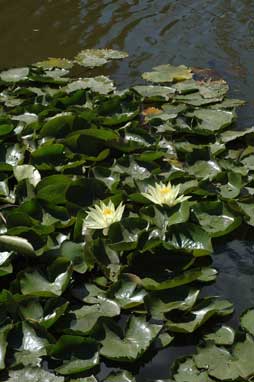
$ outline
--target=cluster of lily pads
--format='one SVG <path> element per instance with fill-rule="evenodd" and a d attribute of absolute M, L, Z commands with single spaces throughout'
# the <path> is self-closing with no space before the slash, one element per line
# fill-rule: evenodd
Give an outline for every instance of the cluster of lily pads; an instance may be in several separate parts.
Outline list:
<path fill-rule="evenodd" d="M 1 141 L 0 182 L 0 308 L 0 367 L 3 381 L 95 382 L 102 362 L 114 370 L 103 382 L 135 381 L 130 369 L 139 359 L 142 364 L 147 357 L 174 343 L 182 332 L 187 337 L 201 327 L 204 331 L 221 317 L 229 316 L 234 311 L 231 302 L 214 296 L 199 297 L 202 286 L 215 281 L 217 272 L 212 266 L 212 251 L 221 238 L 228 240 L 231 234 L 246 237 L 254 224 L 254 128 L 235 130 L 236 108 L 244 101 L 227 98 L 228 86 L 225 81 L 213 78 L 210 72 L 181 66 L 160 65 L 142 77 L 152 83 L 118 91 L 111 80 L 104 76 L 73 78 L 70 71 L 75 63 L 89 68 L 105 64 L 109 59 L 124 58 L 127 53 L 110 50 L 85 50 L 73 60 L 52 58 L 25 68 L 10 69 L 0 73 L 0 137 Z M 253 362 L 246 356 L 253 352 L 253 330 L 247 324 L 248 335 L 240 334 L 232 354 L 228 349 L 234 342 L 233 330 L 223 326 L 214 334 L 206 335 L 207 344 L 200 347 L 196 355 L 179 363 L 171 381 L 248 380 L 254 373 Z M 226 343 L 217 340 L 226 335 Z"/>

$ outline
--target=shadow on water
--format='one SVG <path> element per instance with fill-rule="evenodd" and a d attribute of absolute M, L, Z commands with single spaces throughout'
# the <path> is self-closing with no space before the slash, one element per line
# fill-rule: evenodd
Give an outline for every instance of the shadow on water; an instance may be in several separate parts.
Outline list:
<path fill-rule="evenodd" d="M 254 106 L 254 82 L 253 69 L 254 47 L 254 22 L 253 18 L 254 4 L 253 0 L 184 0 L 180 1 L 150 0 L 96 0 L 21 0 L 17 1 L 1 0 L 0 25 L 0 69 L 8 67 L 27 65 L 50 56 L 57 57 L 62 56 L 72 58 L 81 48 L 110 47 L 128 51 L 130 58 L 120 63 L 114 63 L 102 69 L 103 73 L 111 75 L 120 87 L 126 87 L 141 81 L 140 77 L 143 72 L 163 63 L 182 64 L 198 67 L 209 67 L 214 69 L 230 83 L 232 97 L 242 98 L 248 101 L 248 105 L 240 111 L 239 126 L 251 126 Z M 229 299 L 235 304 L 235 313 L 228 323 L 237 326 L 237 319 L 244 309 L 254 305 L 254 287 L 253 283 L 254 265 L 254 248 L 250 242 L 233 241 L 218 249 L 214 257 L 215 267 L 220 270 L 216 283 L 203 289 L 205 294 L 219 295 Z M 142 382 L 146 378 L 166 378 L 169 374 L 169 368 L 173 360 L 182 355 L 193 351 L 194 338 L 190 338 L 189 343 L 174 345 L 160 352 L 144 367 L 140 365 L 138 381 Z M 99 375 L 105 374 L 105 369 Z"/>

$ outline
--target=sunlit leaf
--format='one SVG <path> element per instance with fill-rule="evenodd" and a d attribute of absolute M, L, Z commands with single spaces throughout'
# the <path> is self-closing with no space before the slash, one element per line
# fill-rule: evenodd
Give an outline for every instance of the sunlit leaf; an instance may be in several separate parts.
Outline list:
<path fill-rule="evenodd" d="M 125 52 L 109 49 L 85 49 L 87 50 L 82 50 L 75 58 L 76 62 L 81 65 L 87 67 L 95 67 L 103 65 L 109 61 L 111 60 L 118 59 L 122 59 L 128 57 L 128 54 Z"/>

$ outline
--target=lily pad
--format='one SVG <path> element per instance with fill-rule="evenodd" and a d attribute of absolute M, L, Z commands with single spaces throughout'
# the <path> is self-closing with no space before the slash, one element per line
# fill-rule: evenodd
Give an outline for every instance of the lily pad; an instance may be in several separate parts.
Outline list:
<path fill-rule="evenodd" d="M 216 332 L 205 335 L 204 339 L 208 341 L 212 341 L 217 345 L 232 345 L 234 342 L 235 337 L 235 333 L 233 329 L 231 327 L 227 326 L 221 326 L 223 327 L 219 328 Z"/>
<path fill-rule="evenodd" d="M 29 68 L 27 67 L 23 67 L 25 68 L 21 68 L 9 69 L 10 70 L 0 72 L 0 79 L 6 82 L 18 82 L 23 80 L 27 80 L 29 73 Z"/>
<path fill-rule="evenodd" d="M 175 89 L 170 87 L 160 86 L 156 86 L 150 85 L 144 86 L 138 85 L 140 86 L 135 86 L 133 89 L 139 93 L 140 95 L 146 99 L 153 100 L 159 99 L 161 98 L 165 100 L 169 100 L 175 92 Z"/>
<path fill-rule="evenodd" d="M 62 377 L 57 376 L 54 374 L 44 370 L 41 368 L 31 367 L 27 367 L 22 369 L 10 371 L 9 376 L 8 382 L 18 382 L 22 381 L 31 382 L 64 382 L 64 378 Z"/>
<path fill-rule="evenodd" d="M 154 67 L 152 72 L 147 72 L 142 75 L 143 79 L 154 82 L 158 83 L 169 82 L 175 82 L 182 81 L 187 79 L 191 79 L 192 77 L 191 69 L 190 69 L 183 65 L 177 66 L 173 66 L 169 64 L 165 65 L 161 65 L 156 67 Z"/>
<path fill-rule="evenodd" d="M 100 351 L 100 354 L 107 358 L 114 360 L 122 361 L 126 361 L 130 362 L 135 360 L 141 356 L 149 347 L 152 342 L 158 334 L 161 329 L 161 325 L 150 324 L 145 321 L 145 319 L 132 316 L 129 322 L 128 328 L 123 339 L 122 339 L 114 332 L 109 328 L 105 326 L 105 338 L 102 342 L 102 347 Z"/>
<path fill-rule="evenodd" d="M 92 67 L 90 68 L 101 66 L 107 63 L 108 61 L 116 59 L 122 59 L 128 57 L 128 53 L 111 49 L 87 49 L 83 50 L 75 57 L 75 61 L 80 65 L 87 67 Z"/>
<path fill-rule="evenodd" d="M 74 63 L 70 60 L 63 58 L 53 58 L 51 57 L 46 60 L 39 62 L 33 65 L 36 66 L 44 69 L 44 70 L 56 68 L 64 69 L 68 69 L 72 68 L 73 64 Z"/>
<path fill-rule="evenodd" d="M 252 309 L 251 309 L 247 311 L 241 316 L 241 327 L 251 334 L 254 335 L 254 310 Z"/>
<path fill-rule="evenodd" d="M 89 89 L 94 92 L 96 92 L 102 94 L 107 94 L 115 90 L 114 84 L 112 80 L 105 76 L 101 75 L 102 76 L 98 76 L 89 78 L 83 78 L 79 80 L 74 81 L 68 84 L 64 89 L 67 93 L 71 93 L 78 90 L 83 89 Z"/>

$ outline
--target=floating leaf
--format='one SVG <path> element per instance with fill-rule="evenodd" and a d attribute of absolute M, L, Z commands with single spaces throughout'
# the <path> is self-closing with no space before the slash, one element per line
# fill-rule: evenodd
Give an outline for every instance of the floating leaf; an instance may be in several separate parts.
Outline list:
<path fill-rule="evenodd" d="M 43 70 L 57 68 L 64 69 L 68 69 L 72 68 L 73 64 L 72 61 L 69 60 L 64 58 L 53 58 L 51 57 L 46 60 L 39 62 L 33 65 L 36 66 L 45 69 Z"/>
<path fill-rule="evenodd" d="M 175 89 L 170 87 L 160 86 L 156 86 L 150 85 L 144 86 L 138 85 L 140 86 L 135 86 L 133 89 L 146 99 L 153 100 L 161 99 L 167 100 L 171 99 L 173 94 L 175 93 Z"/>
<path fill-rule="evenodd" d="M 202 302 L 193 309 L 191 313 L 193 317 L 190 321 L 182 322 L 175 322 L 168 320 L 166 324 L 169 329 L 174 332 L 191 333 L 195 331 L 199 327 L 205 323 L 210 318 L 215 315 L 223 316 L 231 314 L 233 311 L 233 305 L 229 301 L 225 300 L 210 300 L 212 301 L 207 300 L 202 303 Z"/>
<path fill-rule="evenodd" d="M 158 83 L 167 82 L 182 81 L 187 79 L 191 79 L 192 77 L 191 69 L 190 69 L 183 65 L 177 66 L 176 67 L 169 64 L 167 65 L 162 65 L 155 67 L 154 67 L 152 72 L 148 72 L 143 74 L 142 77 L 146 80 Z"/>
<path fill-rule="evenodd" d="M 112 300 L 107 299 L 98 297 L 98 303 L 93 305 L 85 305 L 81 308 L 77 310 L 70 312 L 72 317 L 70 324 L 70 331 L 82 335 L 87 334 L 91 332 L 95 327 L 98 321 L 102 317 L 112 317 L 120 315 L 120 310 L 118 304 Z"/>
<path fill-rule="evenodd" d="M 197 126 L 195 126 L 194 131 L 198 131 L 204 134 L 206 133 L 209 134 L 213 134 L 215 131 L 219 131 L 224 129 L 228 126 L 232 124 L 235 118 L 235 114 L 233 112 L 220 110 L 213 110 L 207 109 L 203 108 L 205 109 L 200 109 L 196 110 L 188 115 L 188 116 L 195 117 L 197 120 Z"/>
<path fill-rule="evenodd" d="M 199 371 L 196 366 L 193 360 L 191 359 L 187 359 L 187 360 L 180 364 L 179 366 L 176 374 L 174 374 L 174 380 L 177 382 L 208 382 L 212 380 L 210 380 L 206 371 Z"/>
<path fill-rule="evenodd" d="M 81 89 L 91 89 L 91 91 L 96 92 L 102 94 L 107 94 L 111 92 L 115 89 L 113 81 L 108 78 L 108 77 L 101 75 L 102 76 L 98 76 L 89 78 L 83 78 L 79 80 L 74 81 L 68 84 L 65 88 L 65 89 L 68 94 Z"/>
<path fill-rule="evenodd" d="M 247 310 L 241 317 L 241 327 L 251 334 L 254 335 L 254 309 L 249 309 L 251 310 Z"/>
<path fill-rule="evenodd" d="M 95 67 L 104 65 L 106 63 L 111 60 L 118 59 L 122 59 L 128 57 L 128 54 L 125 52 L 109 49 L 86 49 L 82 51 L 75 57 L 75 61 L 80 65 L 87 67 Z"/>
<path fill-rule="evenodd" d="M 223 381 L 228 380 L 233 380 L 237 379 L 239 375 L 236 366 L 233 361 L 233 357 L 231 355 L 226 349 L 218 347 L 210 343 L 207 347 L 203 348 L 198 348 L 198 354 L 193 356 L 196 366 L 200 369 L 208 370 L 207 371 L 209 375 Z M 227 365 L 227 367 L 224 366 Z"/>
<path fill-rule="evenodd" d="M 42 368 L 31 367 L 27 367 L 22 369 L 10 371 L 9 376 L 8 382 L 18 382 L 22 381 L 31 382 L 64 382 L 64 378 L 62 377 L 56 376 L 56 375 L 42 369 Z"/>
<path fill-rule="evenodd" d="M 209 334 L 205 335 L 204 339 L 208 341 L 212 341 L 217 345 L 232 345 L 234 342 L 235 334 L 234 330 L 231 327 L 227 326 L 223 326 L 216 331 L 216 332 Z"/>
<path fill-rule="evenodd" d="M 77 336 L 71 336 L 65 335 L 60 337 L 56 344 L 52 345 L 50 348 L 50 355 L 57 359 L 62 360 L 64 363 L 56 368 L 56 372 L 62 375 L 70 375 L 80 373 L 84 371 L 88 370 L 94 367 L 98 364 L 99 360 L 98 347 L 96 341 L 91 339 Z"/>
<path fill-rule="evenodd" d="M 118 381 L 125 382 L 134 382 L 137 380 L 131 374 L 130 372 L 123 370 L 125 371 L 114 372 L 112 373 L 103 380 L 103 382 L 120 382 Z"/>
<path fill-rule="evenodd" d="M 126 361 L 130 362 L 135 360 L 139 357 L 146 351 L 161 329 L 161 325 L 150 324 L 145 321 L 145 319 L 132 316 L 129 322 L 128 328 L 126 332 L 125 337 L 122 339 L 115 333 L 107 327 L 105 327 L 105 338 L 102 342 L 102 347 L 100 351 L 101 355 L 107 358 L 114 360 L 122 361 Z"/>
<path fill-rule="evenodd" d="M 46 278 L 37 271 L 34 271 L 29 273 L 25 273 L 20 280 L 21 290 L 24 295 L 29 295 L 45 297 L 49 297 L 60 296 L 66 288 L 68 284 L 71 274 L 70 267 L 58 275 L 53 282 L 48 281 Z"/>
<path fill-rule="evenodd" d="M 20 68 L 10 69 L 6 71 L 0 72 L 0 79 L 6 82 L 18 82 L 27 79 L 29 74 L 29 68 L 25 67 L 24 68 Z"/>
<path fill-rule="evenodd" d="M 202 202 L 193 208 L 194 213 L 198 220 L 200 225 L 213 237 L 221 236 L 225 235 L 230 232 L 237 228 L 241 223 L 241 218 L 233 216 L 230 211 L 226 208 L 224 204 L 217 202 L 210 202 L 202 203 Z"/>

